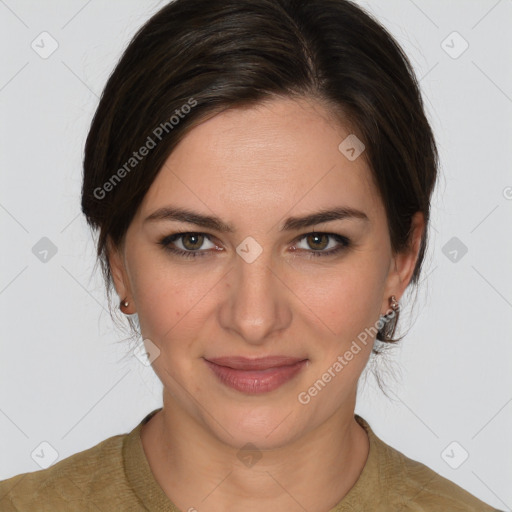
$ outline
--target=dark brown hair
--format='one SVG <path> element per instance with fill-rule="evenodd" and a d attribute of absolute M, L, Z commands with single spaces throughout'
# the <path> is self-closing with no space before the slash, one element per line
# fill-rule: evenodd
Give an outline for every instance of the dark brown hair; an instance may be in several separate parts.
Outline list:
<path fill-rule="evenodd" d="M 140 28 L 126 49 L 105 86 L 85 144 L 82 209 L 91 228 L 98 230 L 97 251 L 106 283 L 109 302 L 112 289 L 112 279 L 108 259 L 108 240 L 120 247 L 127 230 L 146 193 L 171 152 L 188 131 L 208 117 L 225 109 L 248 106 L 277 97 L 305 97 L 321 102 L 366 145 L 365 155 L 386 210 L 392 249 L 397 253 L 409 246 L 411 230 L 411 218 L 415 212 L 422 212 L 428 229 L 431 197 L 437 176 L 438 156 L 431 128 L 426 118 L 418 84 L 409 60 L 389 33 L 363 9 L 346 0 L 176 0 L 164 7 Z M 427 243 L 426 228 L 411 283 L 417 284 Z M 384 334 L 394 335 L 396 318 L 376 335 L 378 340 L 387 341 Z"/>

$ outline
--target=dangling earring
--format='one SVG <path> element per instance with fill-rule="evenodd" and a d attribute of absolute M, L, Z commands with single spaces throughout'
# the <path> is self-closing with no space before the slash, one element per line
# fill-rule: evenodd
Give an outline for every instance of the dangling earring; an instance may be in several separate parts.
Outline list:
<path fill-rule="evenodd" d="M 392 337 L 396 328 L 400 310 L 400 305 L 393 294 L 389 299 L 390 307 L 392 311 L 383 315 L 385 323 L 380 333 L 384 341 L 389 341 Z"/>
<path fill-rule="evenodd" d="M 390 306 L 394 312 L 399 311 L 400 305 L 399 307 L 399 303 L 394 295 L 393 294 L 390 298 Z"/>

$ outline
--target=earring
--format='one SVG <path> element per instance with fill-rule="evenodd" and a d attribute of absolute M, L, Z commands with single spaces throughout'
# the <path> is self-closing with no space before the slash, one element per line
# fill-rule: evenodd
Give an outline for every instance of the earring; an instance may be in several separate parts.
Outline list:
<path fill-rule="evenodd" d="M 390 298 L 390 306 L 394 312 L 399 311 L 400 305 L 399 307 L 399 303 L 394 295 L 393 294 Z"/>
<path fill-rule="evenodd" d="M 397 312 L 399 312 L 400 307 L 399 303 L 394 295 L 393 295 L 388 298 L 388 299 L 391 310 L 392 311 L 388 311 L 382 315 L 381 316 L 385 318 L 393 318 Z"/>
<path fill-rule="evenodd" d="M 400 305 L 393 294 L 389 299 L 390 307 L 392 311 L 383 315 L 385 323 L 381 330 L 379 332 L 383 341 L 389 341 L 392 337 L 396 328 L 397 323 L 400 310 Z"/>
<path fill-rule="evenodd" d="M 122 312 L 124 306 L 124 308 L 128 307 L 129 303 L 126 298 L 124 299 L 120 302 L 120 306 L 119 307 Z"/>

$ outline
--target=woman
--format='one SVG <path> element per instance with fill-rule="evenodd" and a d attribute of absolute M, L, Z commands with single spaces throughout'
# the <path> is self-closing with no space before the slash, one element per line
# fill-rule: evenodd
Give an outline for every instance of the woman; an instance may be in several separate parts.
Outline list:
<path fill-rule="evenodd" d="M 0 484 L 1 510 L 162 510 L 391 511 L 489 511 L 493 509 L 450 481 L 382 442 L 362 417 L 354 414 L 358 380 L 372 352 L 394 340 L 401 298 L 408 286 L 417 285 L 426 248 L 431 196 L 437 178 L 437 151 L 410 63 L 390 35 L 361 9 L 345 0 L 178 0 L 164 7 L 138 31 L 108 81 L 90 129 L 85 149 L 82 209 L 90 225 L 99 231 L 98 252 L 109 293 L 114 286 L 123 312 L 140 332 L 150 361 L 163 386 L 163 407 L 149 414 L 131 433 L 112 437 L 45 470 L 16 476 Z"/>

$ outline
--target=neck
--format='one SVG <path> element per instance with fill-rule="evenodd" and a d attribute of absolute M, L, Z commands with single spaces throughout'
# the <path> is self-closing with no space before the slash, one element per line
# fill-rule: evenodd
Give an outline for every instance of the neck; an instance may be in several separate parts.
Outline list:
<path fill-rule="evenodd" d="M 239 447 L 231 446 L 221 441 L 189 415 L 168 395 L 164 393 L 164 407 L 143 428 L 141 435 L 143 447 L 156 480 L 173 503 L 182 510 L 205 509 L 212 511 L 238 510 L 255 511 L 268 507 L 275 511 L 321 511 L 330 510 L 343 498 L 356 482 L 368 457 L 369 445 L 367 434 L 354 418 L 355 399 L 341 408 L 325 422 L 292 442 L 274 449 L 241 452 Z"/>

